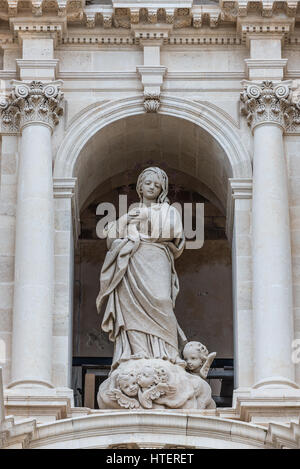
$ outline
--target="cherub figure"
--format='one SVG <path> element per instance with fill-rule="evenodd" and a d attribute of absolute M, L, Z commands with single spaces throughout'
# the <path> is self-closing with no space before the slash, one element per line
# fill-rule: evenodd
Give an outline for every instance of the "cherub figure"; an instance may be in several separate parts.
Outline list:
<path fill-rule="evenodd" d="M 160 367 L 156 367 L 155 369 L 157 376 L 159 382 L 162 383 L 167 383 L 169 380 L 169 375 L 167 371 L 163 366 L 158 366 Z"/>
<path fill-rule="evenodd" d="M 138 393 L 139 386 L 138 385 L 136 372 L 132 370 L 131 371 L 118 374 L 117 380 L 117 384 L 121 390 L 125 394 L 130 397 L 135 397 Z"/>
<path fill-rule="evenodd" d="M 191 341 L 186 344 L 183 350 L 183 356 L 187 364 L 187 370 L 192 374 L 200 375 L 201 378 L 206 379 L 211 365 L 216 355 L 215 352 L 209 354 L 207 349 L 204 345 L 199 342 Z"/>
<path fill-rule="evenodd" d="M 137 382 L 140 387 L 144 389 L 148 389 L 154 385 L 158 383 L 158 378 L 157 374 L 154 369 L 151 366 L 148 365 L 144 366 L 140 372 L 137 377 Z"/>
<path fill-rule="evenodd" d="M 176 393 L 176 388 L 165 383 L 160 381 L 159 377 L 155 369 L 148 365 L 145 365 L 142 369 L 138 375 L 137 381 L 140 387 L 138 394 L 139 400 L 141 404 L 144 408 L 152 408 L 153 405 L 152 402 L 167 393 L 170 395 Z"/>
<path fill-rule="evenodd" d="M 132 409 L 141 407 L 137 399 L 133 398 L 138 395 L 139 390 L 139 386 L 137 382 L 137 378 L 136 374 L 133 370 L 128 372 L 118 374 L 116 381 L 116 385 L 119 387 L 106 392 L 107 396 L 111 399 L 117 401 L 120 407 L 128 408 Z"/>

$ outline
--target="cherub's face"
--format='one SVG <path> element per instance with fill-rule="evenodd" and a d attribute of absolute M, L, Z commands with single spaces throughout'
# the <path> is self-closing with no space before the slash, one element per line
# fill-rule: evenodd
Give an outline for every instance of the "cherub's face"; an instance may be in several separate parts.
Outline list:
<path fill-rule="evenodd" d="M 123 393 L 130 397 L 133 397 L 137 395 L 139 387 L 137 382 L 136 375 L 134 372 L 129 372 L 129 373 L 120 377 L 118 383 L 120 388 Z"/>
<path fill-rule="evenodd" d="M 138 384 L 143 388 L 147 388 L 156 383 L 156 376 L 155 372 L 151 367 L 147 366 L 143 368 L 139 374 L 137 380 Z"/>
<path fill-rule="evenodd" d="M 158 380 L 162 383 L 167 383 L 169 379 L 168 373 L 167 373 L 166 369 L 162 367 L 160 367 L 156 368 L 156 369 Z"/>
<path fill-rule="evenodd" d="M 202 365 L 203 361 L 198 351 L 191 349 L 184 352 L 184 359 L 186 360 L 187 364 L 187 368 L 192 371 L 193 370 L 197 369 Z"/>

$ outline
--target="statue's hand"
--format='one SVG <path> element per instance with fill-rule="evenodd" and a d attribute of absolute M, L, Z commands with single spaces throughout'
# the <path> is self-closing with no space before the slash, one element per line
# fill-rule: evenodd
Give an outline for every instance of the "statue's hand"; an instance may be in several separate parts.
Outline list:
<path fill-rule="evenodd" d="M 148 209 L 146 208 L 137 208 L 130 211 L 127 216 L 128 222 L 128 223 L 132 223 L 144 221 L 148 219 Z"/>

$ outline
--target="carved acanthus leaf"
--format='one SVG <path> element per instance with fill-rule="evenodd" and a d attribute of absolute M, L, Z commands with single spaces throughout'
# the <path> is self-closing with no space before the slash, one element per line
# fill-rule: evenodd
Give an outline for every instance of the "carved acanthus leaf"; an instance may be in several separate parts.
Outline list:
<path fill-rule="evenodd" d="M 146 112 L 150 113 L 157 112 L 160 106 L 160 95 L 159 93 L 155 93 L 145 92 L 144 95 L 144 107 L 146 111 Z"/>
<path fill-rule="evenodd" d="M 47 124 L 52 128 L 59 123 L 59 118 L 63 113 L 62 103 L 63 101 L 63 94 L 60 89 L 61 82 L 43 83 L 39 81 L 32 81 L 30 84 L 19 82 L 15 83 L 9 96 L 2 96 L 0 99 L 1 116 L 3 129 L 12 132 L 17 131 L 26 124 L 32 122 L 41 122 Z"/>
<path fill-rule="evenodd" d="M 272 81 L 264 81 L 260 84 L 249 84 L 246 86 L 241 94 L 242 112 L 247 118 L 248 125 L 253 128 L 260 123 L 268 122 L 277 123 L 287 130 L 300 123 L 300 102 L 296 103 L 292 101 L 292 93 L 289 85 L 284 83 L 274 85 Z"/>

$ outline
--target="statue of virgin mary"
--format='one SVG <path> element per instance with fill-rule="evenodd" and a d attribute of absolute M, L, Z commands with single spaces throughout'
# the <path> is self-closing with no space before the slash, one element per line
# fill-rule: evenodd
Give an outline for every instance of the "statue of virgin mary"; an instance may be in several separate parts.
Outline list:
<path fill-rule="evenodd" d="M 156 167 L 146 168 L 139 176 L 136 189 L 140 199 L 140 205 L 115 221 L 110 223 L 105 228 L 108 250 L 100 275 L 100 291 L 96 301 L 98 313 L 106 305 L 101 329 L 109 334 L 109 339 L 114 342 L 113 371 L 122 362 L 133 359 L 146 358 L 163 359 L 175 364 L 186 364 L 179 356 L 178 347 L 180 341 L 186 342 L 186 338 L 178 323 L 174 313 L 175 300 L 179 289 L 178 279 L 173 260 L 178 258 L 183 251 L 185 243 L 181 217 L 177 209 L 171 206 L 167 197 L 168 191 L 168 177 L 164 171 Z"/>

